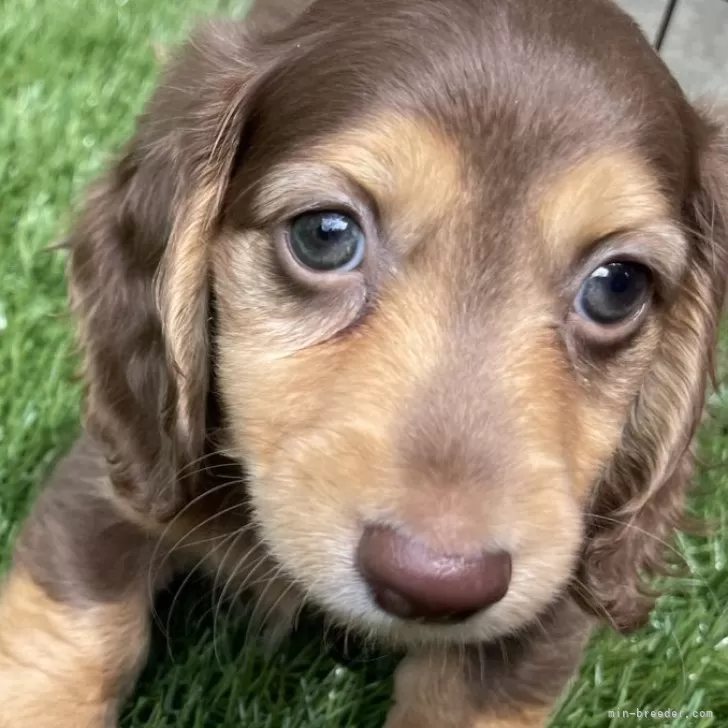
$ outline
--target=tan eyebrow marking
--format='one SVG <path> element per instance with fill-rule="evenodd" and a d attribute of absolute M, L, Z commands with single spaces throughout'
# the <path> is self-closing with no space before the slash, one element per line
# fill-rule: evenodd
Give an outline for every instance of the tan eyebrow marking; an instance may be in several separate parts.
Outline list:
<path fill-rule="evenodd" d="M 550 184 L 539 206 L 539 221 L 544 239 L 549 247 L 549 252 L 559 257 L 573 257 L 574 249 L 616 232 L 642 227 L 666 218 L 669 214 L 667 200 L 660 190 L 658 180 L 645 164 L 632 153 L 621 151 L 610 151 L 593 155 L 563 172 Z"/>
<path fill-rule="evenodd" d="M 443 220 L 456 204 L 461 204 L 467 189 L 459 152 L 453 142 L 426 121 L 394 114 L 386 114 L 370 118 L 350 129 L 323 139 L 268 173 L 255 202 L 256 209 L 267 214 L 286 201 L 322 196 L 329 197 L 347 193 L 347 184 L 355 184 L 376 202 L 384 223 L 396 230 L 418 230 Z"/>

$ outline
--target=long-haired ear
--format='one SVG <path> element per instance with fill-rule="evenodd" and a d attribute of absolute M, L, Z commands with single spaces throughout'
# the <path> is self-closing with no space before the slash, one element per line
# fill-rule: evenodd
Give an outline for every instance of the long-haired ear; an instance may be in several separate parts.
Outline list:
<path fill-rule="evenodd" d="M 728 271 L 728 135 L 726 128 L 713 121 L 702 119 L 693 191 L 685 207 L 685 231 L 690 241 L 689 263 L 679 296 L 668 313 L 659 351 L 635 402 L 617 454 L 595 491 L 580 570 L 573 592 L 582 604 L 623 632 L 644 624 L 656 596 L 644 580 L 664 572 L 669 540 L 683 522 L 685 498 L 693 471 L 693 440 L 704 410 L 706 388 L 714 370 L 714 354 Z"/>
<path fill-rule="evenodd" d="M 185 483 L 181 477 L 203 452 L 209 378 L 208 329 L 208 244 L 214 228 L 241 134 L 247 98 L 258 71 L 246 56 L 247 40 L 240 26 L 208 26 L 196 33 L 169 69 L 141 120 L 137 132 L 123 156 L 91 193 L 70 241 L 69 275 L 71 300 L 76 316 L 85 363 L 87 427 L 105 449 L 112 483 L 140 513 L 162 521 L 179 507 Z"/>

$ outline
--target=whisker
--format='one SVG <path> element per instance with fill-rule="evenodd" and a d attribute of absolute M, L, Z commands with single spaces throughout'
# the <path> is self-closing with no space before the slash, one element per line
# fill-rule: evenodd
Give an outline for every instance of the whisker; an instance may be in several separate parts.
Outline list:
<path fill-rule="evenodd" d="M 164 634 L 166 639 L 167 649 L 168 654 L 174 665 L 174 659 L 171 647 L 171 642 L 169 637 L 171 622 L 174 610 L 180 595 L 193 576 L 204 563 L 207 557 L 204 554 L 188 572 L 183 580 L 176 590 L 168 611 Z"/>
<path fill-rule="evenodd" d="M 608 621 L 615 632 L 619 633 L 620 631 L 619 627 L 609 612 L 603 606 L 596 596 L 592 589 L 575 575 L 572 579 L 572 584 L 578 588 L 581 592 L 604 618 L 607 622 Z"/>
<path fill-rule="evenodd" d="M 275 601 L 270 606 L 267 612 L 262 619 L 266 636 L 265 638 L 269 648 L 273 648 L 279 644 L 285 635 L 291 631 L 293 624 L 292 620 L 287 623 L 281 621 L 277 627 L 271 629 L 270 624 L 279 606 L 288 595 L 295 590 L 295 582 L 290 581 L 286 587 Z M 297 605 L 295 614 L 299 613 L 299 608 Z"/>
<path fill-rule="evenodd" d="M 236 589 L 230 600 L 231 604 L 235 604 L 244 592 L 252 590 L 254 599 L 248 617 L 246 629 L 243 643 L 246 647 L 250 644 L 252 629 L 260 626 L 260 621 L 258 611 L 261 602 L 271 582 L 272 575 L 278 572 L 275 565 L 271 564 L 265 572 L 257 578 L 253 578 L 260 568 L 268 559 L 268 555 L 263 552 L 240 585 Z M 256 594 L 252 588 L 262 583 L 266 583 L 266 587 L 261 594 Z"/>
<path fill-rule="evenodd" d="M 225 599 L 225 595 L 230 585 L 248 560 L 256 554 L 261 545 L 260 542 L 255 542 L 250 549 L 235 567 L 227 579 L 222 591 L 215 599 L 215 609 L 213 619 L 213 648 L 218 664 L 222 665 L 220 654 L 218 648 L 218 627 L 220 619 L 220 613 Z M 266 558 L 266 554 L 262 554 L 255 562 L 250 572 L 253 573 Z M 226 561 L 231 549 L 236 545 L 234 541 L 225 557 Z M 236 600 L 239 593 L 243 591 L 243 587 L 234 594 Z M 239 538 L 243 534 L 237 534 Z M 218 569 L 218 575 L 222 572 Z M 246 580 L 242 580 L 244 585 Z M 212 593 L 216 593 L 215 589 Z"/>
<path fill-rule="evenodd" d="M 210 523 L 237 509 L 239 505 L 234 505 L 227 508 L 217 511 L 202 521 L 194 525 L 188 530 L 167 550 L 156 568 L 157 573 L 162 573 L 167 562 L 175 552 L 176 552 L 189 536 L 203 528 Z M 161 536 L 154 551 L 152 559 L 150 562 L 149 579 L 150 583 L 152 578 L 151 569 L 151 565 L 155 563 L 158 550 L 158 546 L 162 540 Z"/>
<path fill-rule="evenodd" d="M 149 566 L 147 572 L 147 587 L 148 597 L 150 605 L 154 605 L 155 601 L 154 588 L 155 577 L 161 573 L 161 566 L 155 569 L 156 564 L 160 549 L 165 540 L 167 535 L 184 514 L 205 498 L 225 488 L 230 487 L 230 483 L 222 483 L 209 489 L 195 497 L 176 514 L 165 527 L 156 542 L 149 561 Z M 152 608 L 153 619 L 162 630 L 163 627 L 154 608 Z M 162 562 L 164 563 L 168 557 L 169 553 Z"/>

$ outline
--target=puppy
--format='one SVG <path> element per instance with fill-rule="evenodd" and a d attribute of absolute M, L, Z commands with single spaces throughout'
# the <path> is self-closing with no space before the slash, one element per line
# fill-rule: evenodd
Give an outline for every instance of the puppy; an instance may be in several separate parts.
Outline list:
<path fill-rule="evenodd" d="M 590 631 L 600 620 L 623 632 L 642 625 L 653 601 L 642 580 L 661 568 L 663 544 L 680 521 L 692 463 L 691 444 L 704 404 L 726 281 L 728 233 L 728 147 L 725 128 L 689 102 L 636 26 L 609 0 L 317 0 L 297 6 L 256 7 L 246 23 L 213 25 L 199 31 L 171 65 L 122 157 L 91 193 L 70 242 L 70 294 L 85 360 L 86 416 L 84 435 L 44 490 L 22 532 L 0 602 L 0 724 L 5 728 L 99 728 L 111 726 L 146 657 L 152 595 L 178 570 L 202 560 L 262 602 L 284 628 L 306 602 L 364 636 L 407 648 L 386 728 L 509 728 L 542 726 L 577 664 Z"/>

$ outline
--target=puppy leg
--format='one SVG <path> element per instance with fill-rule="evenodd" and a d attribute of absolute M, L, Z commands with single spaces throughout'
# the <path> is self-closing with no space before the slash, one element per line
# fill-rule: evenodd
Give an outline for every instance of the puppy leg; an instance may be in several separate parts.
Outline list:
<path fill-rule="evenodd" d="M 385 728 L 544 728 L 552 705 L 522 706 L 511 705 L 505 699 L 498 705 L 498 696 L 494 696 L 493 704 L 480 705 L 466 676 L 462 656 L 427 653 L 407 656 L 398 667 L 395 678 L 395 704 L 388 717 Z"/>
<path fill-rule="evenodd" d="M 556 614 L 547 617 L 529 634 L 504 639 L 498 644 L 447 650 L 443 648 L 409 654 L 399 666 L 395 678 L 395 704 L 390 712 L 385 728 L 544 728 L 557 701 L 578 665 L 591 629 L 591 621 L 572 604 L 568 603 L 559 607 Z"/>
<path fill-rule="evenodd" d="M 0 727 L 5 728 L 100 728 L 113 724 L 119 705 L 143 661 L 148 640 L 147 603 L 134 597 L 114 603 L 72 605 L 54 600 L 26 573 L 16 570 L 10 577 L 0 601 Z"/>
<path fill-rule="evenodd" d="M 144 661 L 147 650 L 149 631 L 148 571 L 152 542 L 141 527 L 131 523 L 118 511 L 110 496 L 103 495 L 103 465 L 87 445 L 81 445 L 68 457 L 38 500 L 17 542 L 14 564 L 0 593 L 0 728 L 108 728 L 115 725 L 117 712 Z"/>

